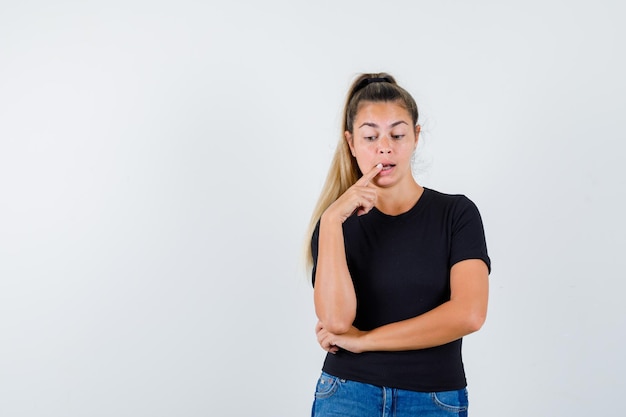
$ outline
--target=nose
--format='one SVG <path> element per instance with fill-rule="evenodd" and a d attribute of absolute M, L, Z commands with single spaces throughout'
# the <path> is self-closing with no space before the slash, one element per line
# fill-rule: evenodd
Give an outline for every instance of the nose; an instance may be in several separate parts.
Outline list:
<path fill-rule="evenodd" d="M 381 154 L 389 154 L 391 151 L 391 143 L 388 137 L 389 136 L 384 135 L 380 140 L 379 143 L 378 153 Z"/>

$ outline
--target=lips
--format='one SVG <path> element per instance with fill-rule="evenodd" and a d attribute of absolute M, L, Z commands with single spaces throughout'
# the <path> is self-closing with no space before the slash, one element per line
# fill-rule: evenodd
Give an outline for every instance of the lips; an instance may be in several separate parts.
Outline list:
<path fill-rule="evenodd" d="M 386 171 L 391 169 L 396 166 L 395 165 L 395 164 L 388 163 L 388 164 L 383 163 L 383 166 L 382 171 Z"/>

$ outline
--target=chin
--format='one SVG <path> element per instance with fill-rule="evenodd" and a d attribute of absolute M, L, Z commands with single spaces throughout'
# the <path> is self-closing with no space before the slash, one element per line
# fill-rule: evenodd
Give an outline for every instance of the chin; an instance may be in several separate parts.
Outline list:
<path fill-rule="evenodd" d="M 384 178 L 383 178 L 376 181 L 375 180 L 375 185 L 381 188 L 388 188 L 396 184 L 396 182 L 390 179 Z"/>

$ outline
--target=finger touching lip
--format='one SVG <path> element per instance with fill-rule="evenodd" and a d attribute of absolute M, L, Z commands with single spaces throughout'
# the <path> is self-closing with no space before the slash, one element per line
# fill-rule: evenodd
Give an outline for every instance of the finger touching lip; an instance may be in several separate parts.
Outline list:
<path fill-rule="evenodd" d="M 385 163 L 383 164 L 382 165 L 382 170 L 380 171 L 387 171 L 391 169 L 396 166 L 395 164 L 391 163 Z M 380 163 L 379 165 L 381 165 Z"/>

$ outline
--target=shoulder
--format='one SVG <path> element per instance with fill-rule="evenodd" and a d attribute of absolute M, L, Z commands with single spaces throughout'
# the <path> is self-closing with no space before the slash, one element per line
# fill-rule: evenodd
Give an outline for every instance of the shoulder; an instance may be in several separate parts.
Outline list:
<path fill-rule="evenodd" d="M 439 208 L 454 209 L 458 209 L 477 208 L 473 201 L 463 194 L 451 194 L 445 193 L 428 188 L 425 188 L 424 191 L 428 201 Z"/>
<path fill-rule="evenodd" d="M 475 203 L 463 194 L 447 194 L 431 190 L 430 192 L 433 196 L 433 200 L 439 204 L 438 208 L 442 210 L 446 225 L 449 227 L 451 241 L 450 246 L 450 254 L 449 267 L 463 260 L 472 259 L 480 259 L 484 261 L 488 268 L 489 273 L 491 270 L 491 261 L 488 254 L 483 223 L 479 210 Z"/>
<path fill-rule="evenodd" d="M 455 228 L 471 223 L 479 224 L 482 228 L 482 219 L 477 205 L 469 198 L 463 194 L 449 194 L 429 189 L 427 188 L 430 202 L 429 207 L 432 212 L 436 212 L 445 219 L 444 222 Z"/>

